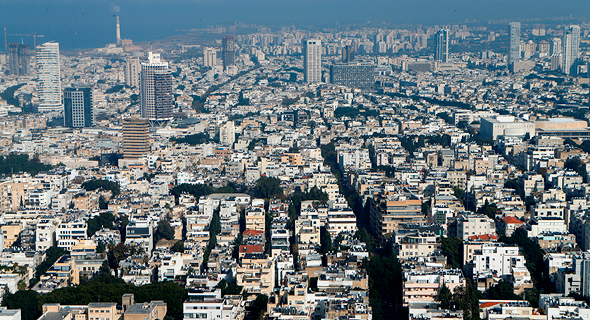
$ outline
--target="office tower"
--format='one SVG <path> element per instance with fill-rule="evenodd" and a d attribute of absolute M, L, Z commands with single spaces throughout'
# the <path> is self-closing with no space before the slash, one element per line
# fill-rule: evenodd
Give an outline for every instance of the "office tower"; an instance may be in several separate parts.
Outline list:
<path fill-rule="evenodd" d="M 63 99 L 64 107 L 64 126 L 73 128 L 88 127 L 94 126 L 93 96 L 91 87 L 70 87 L 64 89 Z"/>
<path fill-rule="evenodd" d="M 203 50 L 204 60 L 204 66 L 207 67 L 213 68 L 215 67 L 217 63 L 216 56 L 216 50 L 213 48 L 206 48 Z"/>
<path fill-rule="evenodd" d="M 158 124 L 172 119 L 173 105 L 172 82 L 172 75 L 167 62 L 160 61 L 160 55 L 149 52 L 148 57 L 148 62 L 141 64 L 142 71 L 141 72 L 141 117 L 147 119 L 154 124 Z"/>
<path fill-rule="evenodd" d="M 436 34 L 434 40 L 434 60 L 439 62 L 448 63 L 448 30 L 440 29 Z"/>
<path fill-rule="evenodd" d="M 342 48 L 342 62 L 344 63 L 348 63 L 353 61 L 353 50 L 351 45 L 347 45 Z"/>
<path fill-rule="evenodd" d="M 235 141 L 235 126 L 233 121 L 229 121 L 222 126 L 221 127 L 219 133 L 219 140 L 220 144 L 226 145 L 228 146 L 232 146 Z"/>
<path fill-rule="evenodd" d="M 142 157 L 150 152 L 150 147 L 149 132 L 150 124 L 147 119 L 125 119 L 122 126 L 123 136 L 123 155 L 125 159 L 137 159 Z"/>
<path fill-rule="evenodd" d="M 63 111 L 60 72 L 59 44 L 55 42 L 48 42 L 36 47 L 38 80 L 39 80 L 38 89 L 40 104 L 37 111 L 41 112 Z"/>
<path fill-rule="evenodd" d="M 12 43 L 8 45 L 8 66 L 9 74 L 14 75 L 28 75 L 30 72 L 30 61 L 31 55 L 29 45 L 25 45 L 17 43 Z"/>
<path fill-rule="evenodd" d="M 576 61 L 579 57 L 580 35 L 580 27 L 577 25 L 568 25 L 564 27 L 564 33 L 562 41 L 562 62 L 561 66 L 563 74 L 570 74 L 572 70 L 576 68 Z"/>
<path fill-rule="evenodd" d="M 346 86 L 351 88 L 366 89 L 373 89 L 375 86 L 375 71 L 376 67 L 375 65 L 365 64 L 345 63 L 347 64 L 335 64 L 330 67 L 330 79 L 333 84 Z"/>
<path fill-rule="evenodd" d="M 316 83 L 321 82 L 321 41 L 317 39 L 309 39 L 307 40 L 303 40 L 304 67 L 304 81 L 308 83 Z"/>
<path fill-rule="evenodd" d="M 139 87 L 140 83 L 140 78 L 141 66 L 140 61 L 138 57 L 132 57 L 127 59 L 126 63 L 125 72 L 125 83 L 130 87 Z"/>
<path fill-rule="evenodd" d="M 520 22 L 511 22 L 509 25 L 509 45 L 508 64 L 511 64 L 519 60 L 520 60 Z"/>
<path fill-rule="evenodd" d="M 235 37 L 233 36 L 224 36 L 222 39 L 223 61 L 223 65 L 225 71 L 230 66 L 234 66 L 235 64 Z"/>
<path fill-rule="evenodd" d="M 121 42 L 120 25 L 120 21 L 119 16 L 116 16 L 116 43 L 117 45 L 121 45 L 122 41 Z"/>

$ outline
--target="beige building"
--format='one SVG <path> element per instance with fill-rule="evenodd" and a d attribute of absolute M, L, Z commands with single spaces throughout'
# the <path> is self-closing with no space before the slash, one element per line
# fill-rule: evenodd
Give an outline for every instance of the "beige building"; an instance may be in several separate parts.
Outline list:
<path fill-rule="evenodd" d="M 242 259 L 240 266 L 237 268 L 236 277 L 237 284 L 243 287 L 244 291 L 254 295 L 249 297 L 249 299 L 254 299 L 259 294 L 265 294 L 269 297 L 273 291 L 275 279 L 275 259 L 270 258 L 264 254 L 246 254 Z"/>

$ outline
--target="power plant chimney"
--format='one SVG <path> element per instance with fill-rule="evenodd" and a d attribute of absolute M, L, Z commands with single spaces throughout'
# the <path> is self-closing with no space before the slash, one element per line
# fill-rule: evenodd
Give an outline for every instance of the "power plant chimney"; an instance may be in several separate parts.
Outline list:
<path fill-rule="evenodd" d="M 117 45 L 121 45 L 120 25 L 119 17 L 117 14 L 116 19 L 116 35 Z"/>

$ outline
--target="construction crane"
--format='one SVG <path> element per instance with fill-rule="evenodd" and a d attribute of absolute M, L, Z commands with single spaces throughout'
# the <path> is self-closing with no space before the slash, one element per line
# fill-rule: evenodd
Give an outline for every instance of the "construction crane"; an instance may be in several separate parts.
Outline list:
<path fill-rule="evenodd" d="M 7 28 L 4 28 L 5 52 L 7 52 L 7 36 L 16 36 L 29 37 L 33 37 L 34 39 L 34 46 L 33 50 L 35 50 L 36 46 L 36 39 L 39 37 L 44 37 L 44 35 L 39 35 L 35 33 L 33 34 L 7 34 Z"/>

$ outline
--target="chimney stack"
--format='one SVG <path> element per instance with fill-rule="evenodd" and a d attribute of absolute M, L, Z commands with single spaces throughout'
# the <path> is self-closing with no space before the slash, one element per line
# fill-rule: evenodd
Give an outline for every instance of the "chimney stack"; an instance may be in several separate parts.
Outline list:
<path fill-rule="evenodd" d="M 120 25 L 119 16 L 116 16 L 116 35 L 117 45 L 121 45 L 120 27 Z"/>

